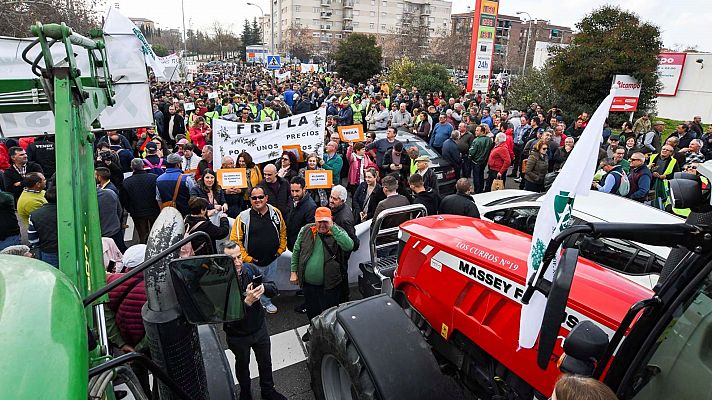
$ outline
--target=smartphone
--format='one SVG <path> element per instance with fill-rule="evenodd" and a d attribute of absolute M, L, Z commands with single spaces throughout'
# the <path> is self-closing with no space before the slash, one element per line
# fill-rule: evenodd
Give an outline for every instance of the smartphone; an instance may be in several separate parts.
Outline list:
<path fill-rule="evenodd" d="M 263 279 L 262 281 L 263 276 L 261 274 L 253 277 L 252 284 L 252 288 L 254 289 L 256 288 L 263 283 Z"/>

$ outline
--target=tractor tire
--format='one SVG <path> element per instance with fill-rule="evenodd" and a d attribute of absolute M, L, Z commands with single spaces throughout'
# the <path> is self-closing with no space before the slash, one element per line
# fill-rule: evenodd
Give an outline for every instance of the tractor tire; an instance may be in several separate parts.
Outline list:
<path fill-rule="evenodd" d="M 313 320 L 309 329 L 310 339 L 307 343 L 310 355 L 307 362 L 311 377 L 311 384 L 313 392 L 318 400 L 374 400 L 379 398 L 375 385 L 368 371 L 355 346 L 351 341 L 344 329 L 336 318 L 338 306 L 327 310 Z"/>

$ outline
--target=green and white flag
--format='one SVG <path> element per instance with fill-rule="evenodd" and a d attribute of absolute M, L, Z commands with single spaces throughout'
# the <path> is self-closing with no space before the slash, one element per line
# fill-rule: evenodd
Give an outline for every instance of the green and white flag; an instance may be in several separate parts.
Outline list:
<path fill-rule="evenodd" d="M 574 200 L 577 195 L 587 195 L 590 190 L 597 163 L 604 122 L 607 117 L 614 95 L 613 90 L 603 101 L 594 113 L 563 167 L 550 188 L 542 199 L 541 209 L 538 214 L 532 238 L 532 247 L 528 260 L 527 283 L 541 266 L 544 253 L 551 239 L 570 225 Z M 542 322 L 547 298 L 539 292 L 535 291 L 528 305 L 523 305 L 520 318 L 519 347 L 529 349 L 534 347 Z M 560 255 L 559 251 L 544 277 L 548 280 L 552 280 Z"/>

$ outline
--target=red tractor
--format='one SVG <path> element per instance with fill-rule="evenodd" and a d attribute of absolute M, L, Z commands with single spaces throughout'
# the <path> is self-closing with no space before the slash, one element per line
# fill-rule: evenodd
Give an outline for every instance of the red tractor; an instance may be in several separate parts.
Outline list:
<path fill-rule="evenodd" d="M 610 386 L 620 399 L 711 399 L 707 384 L 712 377 L 712 209 L 708 193 L 702 192 L 699 178 L 681 176 L 671 182 L 675 207 L 692 208 L 692 213 L 684 225 L 591 223 L 569 227 L 554 239 L 545 252 L 543 268 L 547 268 L 561 244 L 564 248 L 552 282 L 538 276 L 526 283 L 527 258 L 531 247 L 531 236 L 501 225 L 466 217 L 432 216 L 410 220 L 399 227 L 398 255 L 362 265 L 361 291 L 368 295 L 379 289 L 384 293 L 329 309 L 312 321 L 308 363 L 317 399 L 439 399 L 452 397 L 442 391 L 453 378 L 464 388 L 467 396 L 483 399 L 547 399 L 561 371 L 595 377 Z M 595 238 L 608 237 L 673 248 L 656 287 L 650 291 L 622 275 L 579 257 L 576 243 L 583 235 Z M 533 349 L 518 349 L 519 320 L 522 306 L 535 290 L 547 295 L 547 304 L 537 344 Z M 374 222 L 373 240 L 379 237 L 380 224 L 392 214 L 386 213 Z M 384 245 L 371 240 L 372 253 Z M 392 213 L 415 211 L 403 208 Z"/>

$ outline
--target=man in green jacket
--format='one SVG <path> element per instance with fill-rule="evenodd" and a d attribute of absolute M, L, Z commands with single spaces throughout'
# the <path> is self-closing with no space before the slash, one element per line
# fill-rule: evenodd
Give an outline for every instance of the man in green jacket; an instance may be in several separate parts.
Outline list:
<path fill-rule="evenodd" d="M 490 153 L 493 147 L 493 140 L 487 135 L 487 131 L 484 125 L 478 125 L 475 130 L 475 139 L 473 140 L 469 150 L 469 155 L 473 165 L 472 176 L 475 193 L 482 193 L 484 190 L 484 186 L 485 182 L 484 177 L 485 168 L 486 168 Z"/>
<path fill-rule="evenodd" d="M 323 159 L 320 162 L 320 164 L 324 169 L 332 171 L 332 184 L 336 185 L 340 184 L 341 178 L 341 170 L 343 166 L 343 160 L 341 156 L 337 153 L 338 148 L 338 144 L 334 141 L 330 141 L 326 146 L 326 152 Z"/>
<path fill-rule="evenodd" d="M 291 261 L 291 268 L 290 283 L 299 284 L 303 291 L 306 307 L 306 313 L 309 321 L 328 308 L 338 305 L 341 294 L 340 285 L 342 281 L 341 266 L 346 261 L 345 254 L 353 249 L 354 243 L 345 230 L 333 223 L 331 210 L 326 207 L 318 207 L 315 213 L 315 223 L 305 225 L 300 231 L 294 246 Z M 309 341 L 309 332 L 302 337 L 303 341 Z"/>

